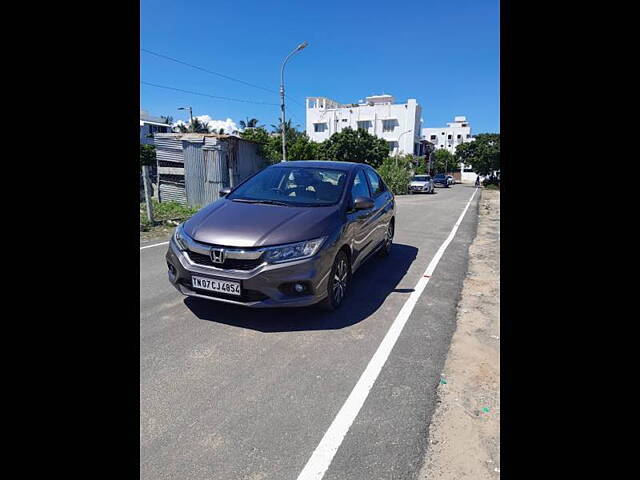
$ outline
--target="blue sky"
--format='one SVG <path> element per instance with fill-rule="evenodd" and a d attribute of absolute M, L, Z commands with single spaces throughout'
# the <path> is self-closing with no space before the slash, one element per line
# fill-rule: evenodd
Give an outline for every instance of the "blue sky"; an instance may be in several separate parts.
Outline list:
<path fill-rule="evenodd" d="M 412 1 L 393 2 L 373 0 L 273 1 L 248 0 L 236 2 L 141 0 L 141 30 L 140 47 L 272 90 L 268 92 L 184 66 L 140 51 L 140 81 L 213 95 L 274 104 L 268 105 L 245 103 L 199 96 L 140 84 L 140 107 L 153 115 L 171 115 L 176 120 L 188 118 L 177 106 L 191 105 L 195 115 L 208 115 L 216 120 L 232 119 L 237 123 L 242 119 L 255 117 L 269 127 L 277 122 L 279 115 L 279 74 L 281 62 L 301 41 L 309 41 L 309 46 L 289 60 L 285 72 L 286 93 L 293 100 L 287 100 L 287 116 L 303 129 L 305 120 L 304 98 L 308 96 L 325 96 L 342 103 L 352 103 L 372 94 L 389 93 L 401 102 L 414 97 L 422 107 L 423 128 L 443 126 L 457 115 L 466 115 L 474 133 L 500 132 L 499 101 L 499 4 L 498 0 Z"/>

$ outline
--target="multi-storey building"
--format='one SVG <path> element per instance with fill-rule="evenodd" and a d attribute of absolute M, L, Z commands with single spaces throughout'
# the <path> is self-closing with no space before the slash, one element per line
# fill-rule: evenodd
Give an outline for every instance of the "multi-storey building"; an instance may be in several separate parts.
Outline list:
<path fill-rule="evenodd" d="M 469 142 L 474 140 L 471 134 L 471 127 L 465 116 L 456 116 L 453 122 L 447 123 L 447 127 L 425 128 L 422 129 L 422 138 L 435 145 L 435 149 L 446 149 L 452 153 L 455 153 L 455 149 L 458 144 Z"/>
<path fill-rule="evenodd" d="M 387 141 L 391 155 L 406 154 L 423 155 L 425 146 L 420 137 L 421 115 L 421 107 L 415 99 L 408 99 L 406 103 L 398 104 L 394 102 L 394 97 L 390 95 L 374 95 L 353 104 L 342 104 L 325 97 L 308 97 L 306 105 L 306 132 L 312 141 L 321 142 L 327 139 L 333 134 L 349 127 L 355 130 L 362 129 Z"/>

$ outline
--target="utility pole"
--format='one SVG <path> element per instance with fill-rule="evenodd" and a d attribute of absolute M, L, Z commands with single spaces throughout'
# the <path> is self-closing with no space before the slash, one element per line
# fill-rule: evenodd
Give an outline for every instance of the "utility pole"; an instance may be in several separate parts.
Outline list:
<path fill-rule="evenodd" d="M 148 184 L 150 180 L 149 179 L 148 165 L 143 165 L 142 167 L 143 183 L 144 187 L 146 208 L 147 216 L 149 221 L 152 225 L 154 224 L 153 211 L 151 200 L 150 188 Z"/>
<path fill-rule="evenodd" d="M 190 124 L 192 127 L 193 123 L 192 107 L 190 106 L 186 107 L 179 107 L 178 110 L 189 110 L 190 118 Z"/>
<path fill-rule="evenodd" d="M 282 162 L 286 162 L 286 134 L 285 111 L 285 99 L 284 76 L 284 69 L 287 62 L 291 56 L 300 51 L 304 49 L 308 44 L 306 41 L 297 46 L 285 59 L 281 67 L 280 91 L 281 109 L 281 125 L 282 147 Z"/>

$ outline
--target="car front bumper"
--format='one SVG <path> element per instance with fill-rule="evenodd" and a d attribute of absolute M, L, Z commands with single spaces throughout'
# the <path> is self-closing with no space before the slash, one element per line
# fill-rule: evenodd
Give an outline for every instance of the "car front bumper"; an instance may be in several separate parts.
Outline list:
<path fill-rule="evenodd" d="M 179 250 L 172 238 L 166 255 L 169 282 L 184 295 L 254 308 L 287 307 L 302 307 L 316 304 L 327 296 L 327 284 L 335 253 L 333 248 L 323 248 L 312 258 L 278 264 L 263 264 L 250 271 L 234 270 L 225 270 L 192 263 L 185 253 Z M 239 282 L 241 286 L 241 296 L 196 289 L 192 285 L 191 275 L 215 279 Z M 299 295 L 280 287 L 297 282 L 307 285 L 308 290 Z"/>

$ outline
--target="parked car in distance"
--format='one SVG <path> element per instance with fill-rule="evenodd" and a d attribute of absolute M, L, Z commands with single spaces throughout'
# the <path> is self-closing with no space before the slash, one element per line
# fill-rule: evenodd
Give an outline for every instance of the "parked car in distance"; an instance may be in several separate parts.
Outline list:
<path fill-rule="evenodd" d="M 446 175 L 444 174 L 437 174 L 433 177 L 433 181 L 434 185 L 438 185 L 447 188 L 449 188 L 450 185 Z"/>
<path fill-rule="evenodd" d="M 434 186 L 430 175 L 424 175 L 416 175 L 412 177 L 409 187 L 409 194 L 418 193 L 434 193 Z"/>
<path fill-rule="evenodd" d="M 222 189 L 220 199 L 206 206 L 175 230 L 166 255 L 169 281 L 184 295 L 250 307 L 283 307 L 306 306 L 319 303 L 327 310 L 334 310 L 341 305 L 349 287 L 352 275 L 368 259 L 376 253 L 386 257 L 391 252 L 395 226 L 395 198 L 373 167 L 358 163 L 323 161 L 288 161 L 265 168 L 231 189 Z"/>
<path fill-rule="evenodd" d="M 455 184 L 455 180 L 453 176 L 449 175 L 447 175 L 447 179 L 448 181 L 450 186 L 453 186 Z"/>

